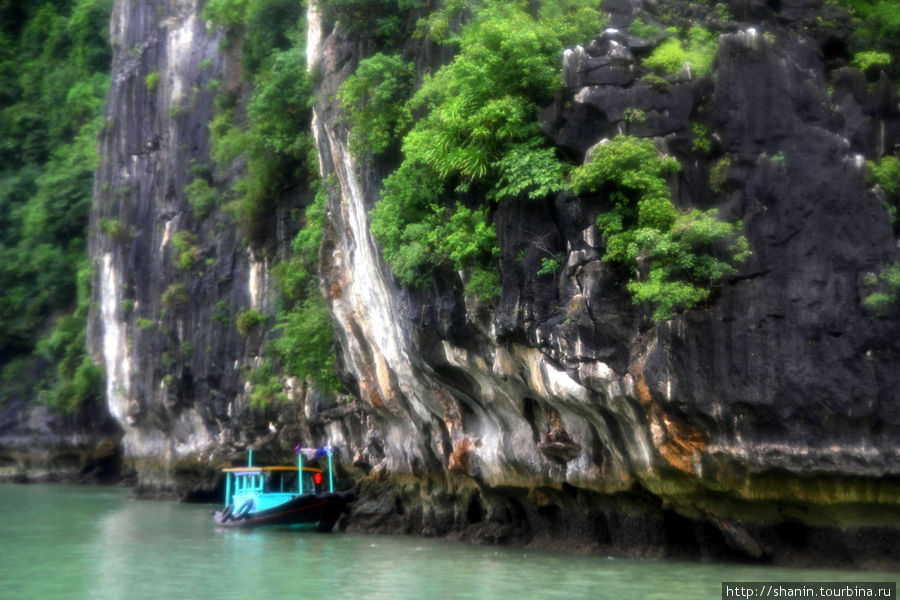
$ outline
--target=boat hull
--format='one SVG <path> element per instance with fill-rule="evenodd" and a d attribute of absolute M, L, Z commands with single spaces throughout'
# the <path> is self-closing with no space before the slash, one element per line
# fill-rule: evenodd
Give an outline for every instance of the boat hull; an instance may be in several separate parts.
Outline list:
<path fill-rule="evenodd" d="M 331 531 L 338 518 L 348 503 L 352 499 L 352 495 L 347 493 L 322 493 L 297 496 L 289 501 L 262 511 L 252 511 L 240 516 L 236 516 L 226 509 L 213 512 L 215 522 L 221 526 L 231 528 L 250 528 L 266 526 L 304 526 L 325 532 Z"/>

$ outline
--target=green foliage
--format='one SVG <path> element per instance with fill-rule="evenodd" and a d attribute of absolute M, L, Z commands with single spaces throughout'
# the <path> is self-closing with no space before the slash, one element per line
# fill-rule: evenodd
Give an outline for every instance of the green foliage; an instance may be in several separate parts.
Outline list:
<path fill-rule="evenodd" d="M 236 321 L 236 326 L 239 333 L 246 335 L 260 326 L 265 322 L 265 317 L 255 309 L 250 309 L 239 314 Z"/>
<path fill-rule="evenodd" d="M 242 165 L 246 173 L 234 182 L 230 189 L 231 202 L 226 206 L 235 216 L 245 235 L 252 241 L 259 241 L 264 236 L 275 200 L 290 186 L 303 179 L 315 168 L 312 159 L 313 142 L 309 129 L 312 88 L 306 72 L 303 46 L 297 45 L 287 50 L 275 53 L 267 63 L 268 67 L 256 75 L 254 92 L 248 106 L 246 120 L 242 125 L 234 108 L 221 110 L 210 125 L 212 146 L 211 153 L 220 170 L 227 171 L 234 165 Z M 191 190 L 207 201 L 211 199 L 209 192 L 201 183 Z"/>
<path fill-rule="evenodd" d="M 869 183 L 876 183 L 886 192 L 886 205 L 893 224 L 898 225 L 898 212 L 900 212 L 900 160 L 895 156 L 886 155 L 878 161 L 867 161 Z"/>
<path fill-rule="evenodd" d="M 644 66 L 656 71 L 674 76 L 679 73 L 685 63 L 689 63 L 692 73 L 698 77 L 702 77 L 710 72 L 717 47 L 717 35 L 697 25 L 693 25 L 686 32 L 682 32 L 678 37 L 671 37 L 659 45 L 643 62 Z"/>
<path fill-rule="evenodd" d="M 623 116 L 624 120 L 628 123 L 644 123 L 646 120 L 646 114 L 644 110 L 633 107 L 627 107 L 623 112 Z"/>
<path fill-rule="evenodd" d="M 360 62 L 355 72 L 341 85 L 338 96 L 341 105 L 351 125 L 350 150 L 357 155 L 368 153 L 378 154 L 387 151 L 404 131 L 410 118 L 405 105 L 412 91 L 414 64 L 405 62 L 397 55 L 389 56 L 379 53 Z"/>
<path fill-rule="evenodd" d="M 711 190 L 717 193 L 722 193 L 725 189 L 727 181 L 728 172 L 731 166 L 731 159 L 727 157 L 723 157 L 716 162 L 710 170 L 709 179 L 709 183 Z"/>
<path fill-rule="evenodd" d="M 276 272 L 276 278 L 282 290 L 282 309 L 278 314 L 276 330 L 281 334 L 270 343 L 269 350 L 284 366 L 285 372 L 296 377 L 313 380 L 319 388 L 326 392 L 334 392 L 341 389 L 335 371 L 335 344 L 331 318 L 319 287 L 318 276 L 318 255 L 321 244 L 327 194 L 320 189 L 314 201 L 305 212 L 305 224 L 296 237 L 292 245 L 293 254 L 290 260 L 282 263 Z"/>
<path fill-rule="evenodd" d="M 340 32 L 354 39 L 373 40 L 379 48 L 395 47 L 401 43 L 404 23 L 410 14 L 426 7 L 428 3 L 424 0 L 315 0 L 326 22 L 339 25 Z"/>
<path fill-rule="evenodd" d="M 894 0 L 842 0 L 842 4 L 848 7 L 852 16 L 853 32 L 849 37 L 850 49 L 853 53 L 853 65 L 867 72 L 871 79 L 876 77 L 883 68 L 895 82 L 900 75 L 900 64 L 890 58 L 900 54 L 900 5 Z"/>
<path fill-rule="evenodd" d="M 900 262 L 896 262 L 886 266 L 878 275 L 866 282 L 874 291 L 866 296 L 863 302 L 867 308 L 878 314 L 885 314 L 900 307 Z"/>
<path fill-rule="evenodd" d="M 185 286 L 179 283 L 172 283 L 163 292 L 160 299 L 163 306 L 167 308 L 175 308 L 184 305 L 187 301 L 189 297 Z"/>
<path fill-rule="evenodd" d="M 879 69 L 886 67 L 891 64 L 891 57 L 889 53 L 871 50 L 869 51 L 861 51 L 854 54 L 851 64 L 863 71 Z"/>
<path fill-rule="evenodd" d="M 117 219 L 101 218 L 99 220 L 98 225 L 100 230 L 114 241 L 118 243 L 122 242 L 125 237 L 125 227 L 123 223 Z"/>
<path fill-rule="evenodd" d="M 498 251 L 496 232 L 490 220 L 490 203 L 510 199 L 540 199 L 561 190 L 566 167 L 546 143 L 539 129 L 538 115 L 562 83 L 559 72 L 560 40 L 586 24 L 577 22 L 577 15 L 592 15 L 588 22 L 592 25 L 602 22 L 604 17 L 586 2 L 539 3 L 537 20 L 523 3 L 487 3 L 454 40 L 460 48 L 453 60 L 426 79 L 406 107 L 412 115 L 422 115 L 402 141 L 404 159 L 400 167 L 385 180 L 382 199 L 371 213 L 371 229 L 396 277 L 405 284 L 422 285 L 428 282 L 435 267 L 464 272 L 467 292 L 486 300 L 497 296 L 500 286 L 493 262 Z"/>
<path fill-rule="evenodd" d="M 879 161 L 867 161 L 870 180 L 881 186 L 884 190 L 890 194 L 896 194 L 900 189 L 900 159 L 894 156 L 887 155 L 882 157 Z"/>
<path fill-rule="evenodd" d="M 605 261 L 625 265 L 635 276 L 627 285 L 635 303 L 649 302 L 653 308 L 653 319 L 659 321 L 670 317 L 678 310 L 690 308 L 707 299 L 712 285 L 736 270 L 730 263 L 743 261 L 748 254 L 747 240 L 738 234 L 742 225 L 719 222 L 715 209 L 706 212 L 696 211 L 681 216 L 670 200 L 665 176 L 679 171 L 680 165 L 672 158 L 658 156 L 651 140 L 619 135 L 595 150 L 590 162 L 572 171 L 572 189 L 580 195 L 595 194 L 606 199 L 607 209 L 597 218 L 597 225 L 606 238 Z M 716 249 L 727 244 L 728 260 L 721 260 L 715 256 Z"/>
<path fill-rule="evenodd" d="M 561 190 L 565 187 L 563 180 L 569 166 L 560 161 L 554 148 L 547 147 L 541 139 L 534 137 L 524 142 L 511 145 L 505 154 L 491 165 L 496 173 L 497 181 L 494 189 L 490 190 L 489 196 L 496 199 L 518 198 L 539 199 L 544 198 Z"/>
<path fill-rule="evenodd" d="M 540 267 L 536 273 L 538 276 L 551 275 L 556 275 L 562 267 L 563 261 L 565 257 L 564 253 L 560 253 L 545 257 L 542 258 Z"/>
<path fill-rule="evenodd" d="M 692 128 L 693 134 L 692 145 L 692 149 L 695 153 L 707 155 L 712 149 L 712 142 L 707 127 L 700 123 L 693 123 Z"/>
<path fill-rule="evenodd" d="M 157 324 L 154 320 L 143 317 L 139 317 L 135 320 L 137 325 L 141 331 L 149 331 L 155 329 Z"/>
<path fill-rule="evenodd" d="M 661 33 L 661 29 L 657 26 L 650 23 L 645 23 L 640 17 L 636 17 L 628 27 L 628 31 L 634 35 L 642 38 L 646 38 L 650 39 L 654 38 Z"/>
<path fill-rule="evenodd" d="M 227 31 L 227 44 L 233 44 L 240 40 L 242 64 L 250 75 L 265 69 L 267 59 L 277 51 L 285 50 L 293 46 L 292 34 L 299 29 L 299 23 L 304 11 L 304 3 L 293 0 L 209 0 L 204 7 L 203 14 L 206 19 Z"/>
<path fill-rule="evenodd" d="M 172 244 L 176 252 L 175 261 L 176 266 L 181 270 L 190 271 L 196 267 L 203 251 L 197 246 L 197 235 L 188 231 L 178 231 L 172 237 Z"/>
<path fill-rule="evenodd" d="M 158 85 L 159 79 L 159 74 L 158 70 L 153 70 L 145 76 L 144 81 L 145 85 L 150 92 L 155 91 Z"/>
<path fill-rule="evenodd" d="M 192 180 L 185 188 L 185 194 L 194 214 L 199 218 L 205 217 L 217 206 L 219 194 L 206 178 L 199 177 Z"/>
<path fill-rule="evenodd" d="M 59 408 L 74 409 L 94 399 L 92 384 L 97 382 L 95 367 L 83 361 L 86 354 L 83 331 L 86 321 L 90 272 L 86 267 L 86 235 L 96 160 L 96 137 L 102 122 L 101 113 L 109 78 L 111 54 L 107 32 L 113 0 L 72 0 L 65 2 L 17 3 L 15 9 L 4 7 L 0 24 L 0 291 L 0 369 L 4 394 L 21 392 L 31 398 L 40 389 L 39 397 Z M 33 368 L 39 356 L 52 364 L 43 382 L 35 381 L 43 369 Z M 49 329 L 52 314 L 56 322 L 48 336 L 54 342 L 38 343 L 39 332 Z"/>
<path fill-rule="evenodd" d="M 250 406 L 261 411 L 265 409 L 274 402 L 285 402 L 288 398 L 281 384 L 280 379 L 274 366 L 271 361 L 266 361 L 258 368 L 249 373 L 248 380 L 251 385 L 251 397 Z"/>
<path fill-rule="evenodd" d="M 679 215 L 670 230 L 663 232 L 650 228 L 636 231 L 635 242 L 639 249 L 641 260 L 650 262 L 651 266 L 645 279 L 630 281 L 627 286 L 636 304 L 648 301 L 654 308 L 652 317 L 656 322 L 669 318 L 678 310 L 690 308 L 708 299 L 712 285 L 723 278 L 737 272 L 730 262 L 714 257 L 715 247 L 724 242 L 729 244 L 730 261 L 741 262 L 750 254 L 747 239 L 739 235 L 741 223 L 731 224 L 717 220 L 717 211 L 712 209 L 705 212 L 695 210 L 685 215 Z"/>

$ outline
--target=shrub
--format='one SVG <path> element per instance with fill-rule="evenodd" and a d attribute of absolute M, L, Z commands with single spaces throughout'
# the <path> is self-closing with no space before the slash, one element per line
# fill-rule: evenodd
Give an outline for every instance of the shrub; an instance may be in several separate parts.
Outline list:
<path fill-rule="evenodd" d="M 687 32 L 682 32 L 681 37 L 671 37 L 658 46 L 643 62 L 644 66 L 660 72 L 672 75 L 678 74 L 685 63 L 689 64 L 693 74 L 698 77 L 702 77 L 710 72 L 717 46 L 717 35 L 697 25 L 693 25 Z"/>
<path fill-rule="evenodd" d="M 884 190 L 890 194 L 896 194 L 900 189 L 900 160 L 896 156 L 884 156 L 878 161 L 868 161 L 869 176 L 870 180 L 881 186 Z"/>
<path fill-rule="evenodd" d="M 185 286 L 179 283 L 171 283 L 161 295 L 161 302 L 165 307 L 170 308 L 178 307 L 184 305 L 187 301 L 189 297 Z"/>
<path fill-rule="evenodd" d="M 712 148 L 712 142 L 707 127 L 700 123 L 693 123 L 692 128 L 693 134 L 692 145 L 692 149 L 695 153 L 704 154 L 708 154 Z"/>
<path fill-rule="evenodd" d="M 619 135 L 595 150 L 589 162 L 572 172 L 572 189 L 579 194 L 595 194 L 605 199 L 607 210 L 598 216 L 597 225 L 606 238 L 606 250 L 603 260 L 624 265 L 634 276 L 627 286 L 635 303 L 648 302 L 653 308 L 652 318 L 657 321 L 669 318 L 678 310 L 690 308 L 707 299 L 712 285 L 736 270 L 730 263 L 743 261 L 749 253 L 746 239 L 739 235 L 741 223 L 731 224 L 718 221 L 716 209 L 704 212 L 696 210 L 681 216 L 670 200 L 666 176 L 680 170 L 680 163 L 669 157 L 660 157 L 650 140 Z M 716 258 L 717 249 L 726 246 L 727 260 Z"/>
<path fill-rule="evenodd" d="M 634 35 L 643 38 L 653 38 L 661 33 L 661 29 L 657 26 L 653 24 L 644 22 L 642 18 L 636 17 L 628 27 L 628 31 Z"/>
<path fill-rule="evenodd" d="M 876 51 L 862 51 L 854 54 L 851 64 L 856 67 L 865 72 L 871 70 L 880 69 L 888 66 L 891 62 L 891 57 L 889 53 Z"/>
<path fill-rule="evenodd" d="M 199 218 L 205 217 L 214 209 L 218 202 L 218 192 L 209 182 L 205 177 L 199 177 L 192 180 L 185 188 L 185 194 L 194 214 Z"/>
<path fill-rule="evenodd" d="M 256 310 L 254 309 L 250 309 L 239 314 L 236 320 L 236 325 L 238 332 L 244 335 L 257 328 L 264 323 L 265 317 Z"/>
<path fill-rule="evenodd" d="M 158 70 L 153 70 L 145 76 L 144 81 L 146 87 L 150 92 L 154 92 L 158 86 L 159 78 L 159 74 Z"/>
<path fill-rule="evenodd" d="M 900 262 L 896 262 L 887 266 L 876 276 L 868 280 L 867 284 L 875 290 L 866 296 L 863 302 L 866 307 L 876 313 L 884 314 L 897 309 L 900 304 Z"/>
<path fill-rule="evenodd" d="M 381 200 L 372 212 L 372 231 L 395 275 L 405 284 L 425 284 L 434 268 L 450 268 L 467 273 L 466 291 L 482 298 L 494 298 L 500 289 L 493 262 L 498 250 L 496 232 L 490 220 L 489 202 L 512 198 L 540 198 L 561 189 L 564 167 L 543 139 L 537 120 L 541 109 L 562 84 L 558 64 L 561 47 L 559 36 L 565 28 L 551 26 L 556 17 L 537 21 L 517 4 L 495 3 L 482 10 L 458 37 L 460 51 L 454 59 L 426 80 L 407 106 L 412 114 L 424 114 L 402 141 L 404 160 L 398 169 L 385 180 Z"/>
<path fill-rule="evenodd" d="M 176 252 L 175 264 L 179 269 L 189 271 L 194 269 L 197 265 L 203 251 L 197 245 L 197 235 L 187 231 L 178 231 L 172 237 L 172 244 Z"/>
<path fill-rule="evenodd" d="M 156 326 L 156 321 L 143 317 L 139 317 L 135 320 L 137 325 L 141 331 L 148 331 L 153 330 Z"/>
<path fill-rule="evenodd" d="M 399 55 L 389 56 L 380 53 L 362 61 L 354 73 L 340 87 L 338 98 L 351 126 L 350 149 L 356 155 L 367 153 L 379 154 L 388 150 L 409 123 L 409 115 L 405 105 L 412 91 L 414 65 L 403 61 Z"/>
<path fill-rule="evenodd" d="M 709 183 L 711 190 L 717 193 L 722 193 L 725 189 L 727 181 L 728 172 L 731 166 L 731 159 L 727 157 L 723 157 L 716 162 L 710 170 L 709 177 Z"/>

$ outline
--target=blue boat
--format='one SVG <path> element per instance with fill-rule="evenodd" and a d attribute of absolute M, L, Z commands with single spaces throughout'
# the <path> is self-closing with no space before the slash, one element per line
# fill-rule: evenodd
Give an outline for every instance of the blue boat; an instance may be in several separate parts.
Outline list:
<path fill-rule="evenodd" d="M 302 449 L 297 447 L 298 466 L 253 466 L 252 449 L 249 453 L 248 466 L 224 469 L 226 480 L 225 507 L 213 513 L 216 524 L 230 528 L 247 528 L 265 526 L 277 526 L 315 529 L 319 531 L 330 531 L 353 496 L 346 492 L 334 492 L 331 448 L 317 449 Z M 302 466 L 304 455 L 309 459 L 327 457 L 327 469 Z"/>

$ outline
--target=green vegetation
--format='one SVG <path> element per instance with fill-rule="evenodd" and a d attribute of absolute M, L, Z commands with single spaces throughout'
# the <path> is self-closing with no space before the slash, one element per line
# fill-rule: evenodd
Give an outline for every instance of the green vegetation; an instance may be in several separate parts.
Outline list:
<path fill-rule="evenodd" d="M 30 3 L 1 0 L 0 5 L 0 291 L 0 387 L 5 395 L 32 398 L 39 397 L 59 408 L 74 410 L 102 395 L 102 374 L 85 359 L 84 329 L 89 294 L 79 292 L 81 275 L 89 286 L 85 238 L 96 158 L 96 137 L 102 123 L 101 112 L 109 77 L 111 54 L 107 35 L 112 0 L 76 0 Z M 51 315 L 59 315 L 47 343 L 36 341 L 50 323 Z M 45 379 L 37 381 L 44 370 L 36 365 L 45 360 L 52 364 Z"/>
<path fill-rule="evenodd" d="M 853 56 L 852 65 L 865 71 L 873 80 L 883 68 L 896 83 L 900 77 L 900 64 L 890 58 L 900 55 L 900 4 L 893 0 L 840 0 L 840 4 L 847 7 L 852 15 L 853 33 L 850 39 Z"/>
<path fill-rule="evenodd" d="M 676 36 L 669 38 L 655 48 L 651 54 L 643 61 L 643 65 L 658 72 L 671 75 L 677 75 L 682 69 L 684 64 L 689 63 L 693 76 L 700 77 L 707 75 L 710 71 L 717 47 L 718 37 L 716 33 L 709 31 L 698 25 L 694 25 L 685 31 L 675 30 Z"/>
<path fill-rule="evenodd" d="M 211 125 L 213 158 L 222 170 L 226 171 L 234 165 L 246 165 L 245 174 L 237 179 L 222 196 L 231 200 L 226 207 L 236 218 L 246 236 L 252 241 L 261 241 L 275 202 L 288 187 L 305 178 L 315 168 L 312 137 L 309 129 L 310 107 L 312 88 L 306 72 L 303 48 L 298 39 L 297 45 L 286 50 L 273 53 L 265 68 L 254 76 L 254 91 L 245 116 L 240 116 L 237 107 L 229 105 L 229 97 L 223 97 L 220 111 Z M 194 182 L 188 197 L 194 198 L 201 210 L 213 204 L 212 195 L 203 184 Z"/>
<path fill-rule="evenodd" d="M 137 325 L 141 331 L 149 331 L 155 329 L 156 325 L 156 321 L 143 317 L 139 317 L 135 320 Z"/>
<path fill-rule="evenodd" d="M 197 246 L 198 236 L 188 231 L 178 231 L 172 237 L 172 245 L 176 253 L 175 258 L 175 263 L 178 268 L 185 271 L 192 271 L 198 266 L 198 262 L 202 254 L 202 250 Z"/>
<path fill-rule="evenodd" d="M 867 161 L 869 179 L 871 183 L 876 183 L 883 189 L 887 196 L 886 203 L 891 218 L 891 222 L 896 226 L 900 225 L 898 214 L 900 210 L 900 160 L 896 156 L 884 156 L 878 161 Z"/>
<path fill-rule="evenodd" d="M 185 193 L 192 210 L 197 217 L 203 218 L 211 213 L 218 203 L 218 192 L 205 177 L 197 177 L 188 184 L 185 188 Z"/>
<path fill-rule="evenodd" d="M 368 153 L 379 154 L 388 150 L 402 134 L 410 119 L 405 104 L 411 95 L 413 82 L 413 64 L 404 62 L 398 55 L 389 56 L 379 53 L 360 62 L 355 72 L 341 85 L 338 97 L 351 125 L 350 150 L 357 155 Z"/>
<path fill-rule="evenodd" d="M 900 159 L 894 156 L 884 156 L 878 161 L 867 161 L 867 165 L 869 169 L 870 179 L 881 186 L 884 190 L 890 194 L 896 194 L 900 189 Z"/>
<path fill-rule="evenodd" d="M 871 50 L 858 52 L 854 55 L 851 64 L 863 71 L 879 69 L 886 67 L 891 64 L 891 56 L 886 52 L 882 52 Z"/>
<path fill-rule="evenodd" d="M 692 211 L 685 215 L 680 214 L 670 200 L 666 177 L 680 170 L 680 163 L 669 157 L 659 156 L 650 140 L 618 136 L 596 150 L 590 161 L 572 172 L 572 189 L 579 194 L 596 194 L 607 199 L 607 210 L 598 217 L 597 225 L 606 238 L 605 261 L 624 265 L 634 276 L 627 285 L 635 303 L 649 302 L 653 308 L 653 320 L 669 319 L 677 310 L 690 308 L 706 300 L 716 282 L 737 271 L 730 263 L 742 261 L 748 254 L 747 240 L 739 234 L 741 223 L 731 224 L 717 221 L 717 211 Z M 724 260 L 715 256 L 722 245 L 727 256 Z"/>
<path fill-rule="evenodd" d="M 646 120 L 646 114 L 644 110 L 632 107 L 628 107 L 623 111 L 623 115 L 624 119 L 627 123 L 644 123 Z"/>
<path fill-rule="evenodd" d="M 304 226 L 298 233 L 292 245 L 293 254 L 290 260 L 283 263 L 277 268 L 276 277 L 282 290 L 281 309 L 278 315 L 276 328 L 281 335 L 272 341 L 269 349 L 290 375 L 304 379 L 311 378 L 321 390 L 335 393 L 340 387 L 335 371 L 335 347 L 331 318 L 319 287 L 318 268 L 318 255 L 322 240 L 327 194 L 320 187 L 313 203 L 306 209 Z"/>
<path fill-rule="evenodd" d="M 239 314 L 236 321 L 237 330 L 243 335 L 245 335 L 261 326 L 265 321 L 265 317 L 255 309 L 250 309 Z"/>
<path fill-rule="evenodd" d="M 499 294 L 499 278 L 493 263 L 498 251 L 496 232 L 489 216 L 494 202 L 510 199 L 538 199 L 562 188 L 565 168 L 541 136 L 536 116 L 561 85 L 558 63 L 562 45 L 559 37 L 572 29 L 553 25 L 559 21 L 536 19 L 521 2 L 488 4 L 455 39 L 461 49 L 452 61 L 426 80 L 407 105 L 410 114 L 423 114 L 402 141 L 403 163 L 385 182 L 382 198 L 372 213 L 372 230 L 398 280 L 406 284 L 425 284 L 435 268 L 447 268 L 467 273 L 466 293 L 488 300 Z M 539 11 L 552 12 L 546 2 Z M 556 11 L 565 17 L 569 11 Z"/>
<path fill-rule="evenodd" d="M 177 283 L 172 283 L 164 291 L 161 296 L 160 300 L 163 306 L 168 309 L 178 307 L 184 305 L 189 298 L 187 290 L 183 284 Z"/>
<path fill-rule="evenodd" d="M 864 299 L 864 305 L 874 312 L 881 314 L 887 313 L 900 307 L 900 262 L 895 262 L 885 267 L 879 274 L 868 281 L 868 285 L 875 290 Z"/>
<path fill-rule="evenodd" d="M 235 97 L 220 95 L 217 116 L 211 125 L 213 158 L 220 172 L 243 172 L 228 189 L 219 191 L 204 173 L 193 181 L 186 190 L 196 214 L 206 214 L 222 199 L 251 242 L 261 242 L 275 205 L 288 189 L 318 189 L 313 202 L 306 208 L 303 223 L 292 245 L 292 256 L 274 267 L 281 293 L 274 328 L 277 335 L 267 346 L 268 362 L 247 377 L 253 387 L 252 404 L 262 408 L 272 400 L 285 398 L 280 383 L 282 374 L 313 381 L 320 390 L 333 394 L 340 388 L 334 368 L 335 354 L 332 325 L 319 284 L 318 264 L 327 195 L 311 174 L 319 170 L 310 128 L 313 87 L 306 69 L 301 3 L 281 0 L 211 0 L 206 6 L 206 15 L 227 30 L 231 43 L 241 43 L 243 53 L 252 47 L 250 60 L 245 57 L 245 83 L 253 88 L 246 110 L 237 105 Z M 268 325 L 269 319 L 253 309 L 236 316 L 235 325 L 242 333 Z M 226 325 L 232 322 L 226 304 L 217 304 L 212 318 Z M 379 91 L 392 94 L 389 83 Z M 372 138 L 378 140 L 380 121 Z M 367 101 L 375 96 L 364 91 Z M 348 3 L 325 3 L 335 5 L 352 6 Z"/>
<path fill-rule="evenodd" d="M 712 139 L 710 138 L 708 130 L 706 126 L 700 123 L 693 123 L 692 126 L 693 137 L 692 142 L 692 149 L 696 154 L 706 155 L 712 150 Z"/>
<path fill-rule="evenodd" d="M 634 35 L 642 38 L 646 38 L 650 39 L 654 38 L 661 33 L 661 29 L 657 26 L 649 23 L 645 23 L 641 17 L 636 17 L 628 27 L 628 31 Z"/>
<path fill-rule="evenodd" d="M 723 157 L 716 162 L 710 170 L 709 177 L 709 183 L 711 190 L 717 193 L 724 193 L 727 182 L 728 171 L 731 166 L 731 159 L 727 157 Z"/>
<path fill-rule="evenodd" d="M 263 410 L 274 402 L 285 402 L 287 399 L 287 395 L 284 391 L 277 370 L 271 361 L 266 361 L 258 368 L 249 373 L 248 379 L 252 389 L 250 406 L 259 410 Z"/>
<path fill-rule="evenodd" d="M 159 79 L 159 74 L 158 70 L 153 70 L 145 76 L 144 81 L 147 88 L 151 92 L 155 91 L 158 85 Z"/>

